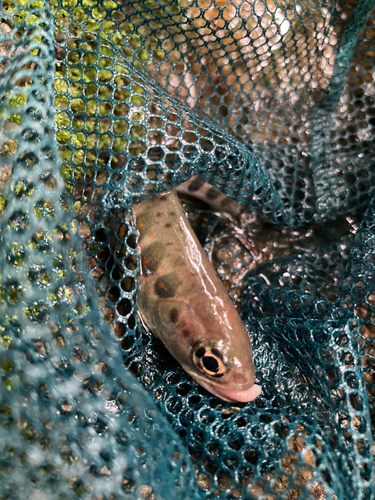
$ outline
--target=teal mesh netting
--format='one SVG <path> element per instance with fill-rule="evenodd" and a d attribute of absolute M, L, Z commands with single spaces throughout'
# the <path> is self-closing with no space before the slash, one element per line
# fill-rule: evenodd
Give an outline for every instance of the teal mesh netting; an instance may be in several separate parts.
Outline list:
<path fill-rule="evenodd" d="M 123 498 L 161 499 L 373 499 L 372 421 L 375 416 L 375 199 L 375 0 L 351 0 L 340 2 L 265 0 L 63 0 L 0 0 L 0 376 L 0 499 L 79 499 L 112 500 Z M 205 248 L 237 307 L 252 338 L 257 379 L 263 394 L 251 404 L 226 404 L 192 382 L 160 342 L 143 331 L 136 318 L 137 267 L 136 234 L 129 206 L 198 175 L 250 209 L 236 222 L 190 204 L 186 208 Z"/>

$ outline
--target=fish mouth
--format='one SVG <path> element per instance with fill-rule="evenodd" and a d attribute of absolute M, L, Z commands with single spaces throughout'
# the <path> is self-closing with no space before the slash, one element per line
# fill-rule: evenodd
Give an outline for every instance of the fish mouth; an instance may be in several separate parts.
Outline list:
<path fill-rule="evenodd" d="M 261 391 L 261 387 L 257 384 L 253 384 L 249 389 L 243 390 L 235 390 L 228 388 L 220 387 L 216 386 L 208 389 L 208 390 L 222 399 L 229 402 L 238 402 L 245 403 L 250 402 L 256 399 L 260 395 Z"/>
<path fill-rule="evenodd" d="M 230 402 L 238 402 L 245 403 L 250 402 L 254 400 L 260 395 L 261 391 L 261 387 L 257 384 L 253 384 L 250 388 L 243 390 L 238 390 L 213 384 L 201 379 L 200 377 L 194 376 L 190 374 L 195 381 L 209 392 L 219 398 L 225 401 Z"/>

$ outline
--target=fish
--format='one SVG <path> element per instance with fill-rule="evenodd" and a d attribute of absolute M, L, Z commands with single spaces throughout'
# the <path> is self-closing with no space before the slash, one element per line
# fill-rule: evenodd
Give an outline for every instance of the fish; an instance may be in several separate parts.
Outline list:
<path fill-rule="evenodd" d="M 186 217 L 177 195 L 176 190 L 173 188 L 132 206 L 132 211 L 138 235 L 137 249 L 140 262 L 138 276 L 138 314 L 143 324 L 155 337 L 159 338 L 173 356 L 192 379 L 216 397 L 229 402 L 251 402 L 261 393 L 261 389 L 255 382 L 252 348 L 249 336 L 234 306 L 223 285 L 202 248 Z"/>
<path fill-rule="evenodd" d="M 181 198 L 192 198 L 197 199 L 205 203 L 215 212 L 227 215 L 233 220 L 239 220 L 244 213 L 247 212 L 247 208 L 224 194 L 207 182 L 201 177 L 198 175 L 190 178 L 189 180 L 182 183 L 176 187 L 176 191 Z"/>

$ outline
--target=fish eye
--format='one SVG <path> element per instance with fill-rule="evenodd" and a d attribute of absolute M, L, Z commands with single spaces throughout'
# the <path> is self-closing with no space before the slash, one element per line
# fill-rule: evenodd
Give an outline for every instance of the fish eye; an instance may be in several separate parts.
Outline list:
<path fill-rule="evenodd" d="M 223 357 L 221 353 L 215 348 L 206 347 L 200 346 L 195 352 L 194 356 L 197 367 L 206 374 L 213 377 L 218 378 L 222 377 L 225 373 L 226 369 Z"/>

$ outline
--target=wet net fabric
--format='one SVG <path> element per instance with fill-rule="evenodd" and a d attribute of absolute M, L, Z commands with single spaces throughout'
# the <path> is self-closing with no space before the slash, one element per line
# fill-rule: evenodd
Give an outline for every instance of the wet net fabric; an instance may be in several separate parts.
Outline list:
<path fill-rule="evenodd" d="M 375 1 L 366 0 L 335 3 L 227 0 L 136 1 L 82 0 L 52 1 L 0 0 L 0 379 L 0 499 L 115 499 L 126 498 L 171 499 L 373 499 L 373 459 L 375 296 Z M 239 311 L 253 341 L 257 380 L 263 394 L 251 405 L 223 403 L 192 382 L 159 342 L 140 329 L 136 315 L 137 268 L 136 235 L 129 206 L 198 174 L 249 209 L 240 222 L 229 221 L 202 209 L 185 206 L 203 244 Z"/>

